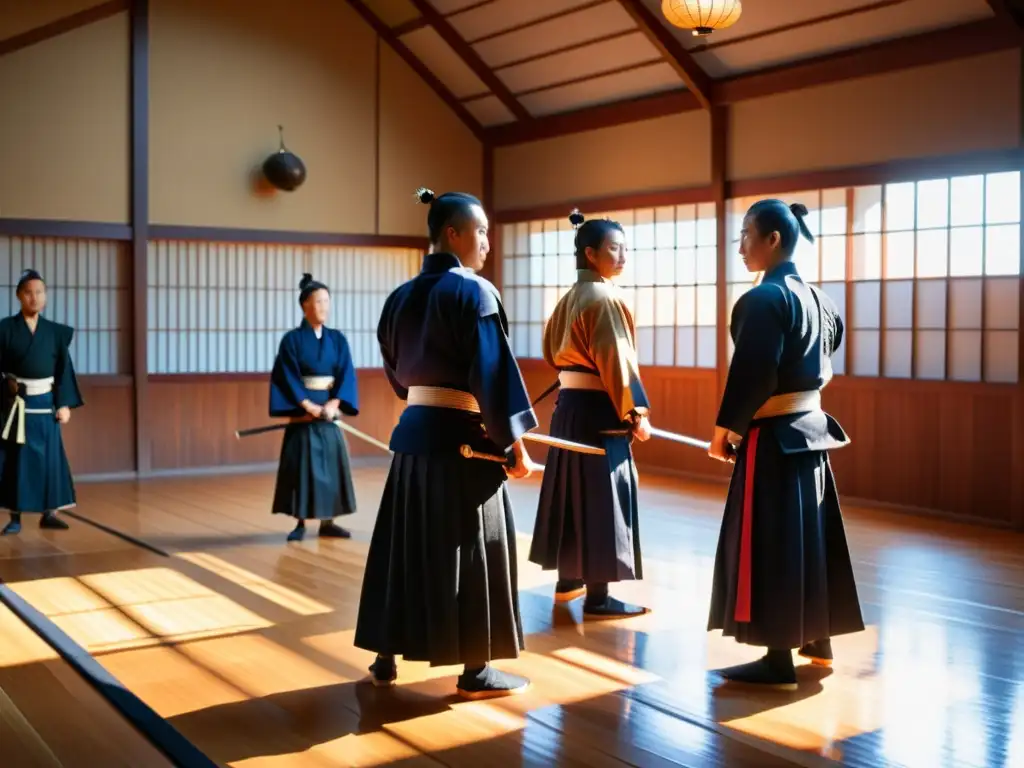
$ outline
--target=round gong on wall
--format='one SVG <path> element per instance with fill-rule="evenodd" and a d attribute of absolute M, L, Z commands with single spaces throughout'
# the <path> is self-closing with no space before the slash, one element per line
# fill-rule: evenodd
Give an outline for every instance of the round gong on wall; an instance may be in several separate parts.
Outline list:
<path fill-rule="evenodd" d="M 265 160 L 262 167 L 264 176 L 271 185 L 278 189 L 285 191 L 293 191 L 303 184 L 306 178 L 306 167 L 300 158 L 285 148 L 283 136 L 283 127 L 278 125 L 280 138 L 280 149 Z"/>

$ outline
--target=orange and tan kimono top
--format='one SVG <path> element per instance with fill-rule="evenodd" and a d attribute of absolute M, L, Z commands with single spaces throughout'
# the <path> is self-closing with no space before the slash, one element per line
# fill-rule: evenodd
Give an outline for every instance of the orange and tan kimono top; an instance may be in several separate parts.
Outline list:
<path fill-rule="evenodd" d="M 592 270 L 577 270 L 577 283 L 557 303 L 544 329 L 543 346 L 545 360 L 560 372 L 559 378 L 564 388 L 602 389 L 607 392 L 621 419 L 626 420 L 633 411 L 643 415 L 649 411 L 649 402 L 640 378 L 636 348 L 634 320 L 615 285 Z M 593 383 L 588 385 L 591 375 Z"/>

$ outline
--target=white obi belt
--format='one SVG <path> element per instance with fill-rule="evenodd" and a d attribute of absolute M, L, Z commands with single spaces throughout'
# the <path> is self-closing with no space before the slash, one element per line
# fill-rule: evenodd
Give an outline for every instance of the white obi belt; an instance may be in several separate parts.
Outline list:
<path fill-rule="evenodd" d="M 32 379 L 19 378 L 8 374 L 5 378 L 9 381 L 15 381 L 19 386 L 19 392 L 15 395 L 13 403 L 0 436 L 3 440 L 7 441 L 13 428 L 15 432 L 15 442 L 20 445 L 25 444 L 25 414 L 53 414 L 53 409 L 27 408 L 25 401 L 20 394 L 20 390 L 23 386 L 27 397 L 37 396 L 51 392 L 54 384 L 54 378 Z"/>

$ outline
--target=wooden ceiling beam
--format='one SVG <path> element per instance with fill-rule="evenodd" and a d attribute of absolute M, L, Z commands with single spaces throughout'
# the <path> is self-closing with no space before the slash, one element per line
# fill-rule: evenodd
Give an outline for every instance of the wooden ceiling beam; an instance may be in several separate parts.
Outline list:
<path fill-rule="evenodd" d="M 514 123 L 492 127 L 485 130 L 486 140 L 496 147 L 522 143 L 608 127 L 702 109 L 695 95 L 685 88 L 672 91 L 535 118 L 530 124 Z"/>
<path fill-rule="evenodd" d="M 883 42 L 717 81 L 713 89 L 713 101 L 718 105 L 857 78 L 922 66 L 932 65 L 1020 46 L 1022 41 L 1021 30 L 994 19 L 988 19 Z"/>
<path fill-rule="evenodd" d="M 485 131 L 478 121 L 454 95 L 411 51 L 394 33 L 392 29 L 385 24 L 366 5 L 362 0 L 346 0 L 351 7 L 373 28 L 377 35 L 393 49 L 456 114 L 478 139 L 483 140 Z"/>
<path fill-rule="evenodd" d="M 516 98 L 504 83 L 484 62 L 472 47 L 465 41 L 444 16 L 439 13 L 427 0 L 411 0 L 412 4 L 427 22 L 474 73 L 518 120 L 526 122 L 533 120 L 532 116 Z"/>
<path fill-rule="evenodd" d="M 673 68 L 696 98 L 703 108 L 710 110 L 712 106 L 711 96 L 712 80 L 674 35 L 650 9 L 640 0 L 619 0 L 624 10 L 628 13 L 648 39 Z"/>
<path fill-rule="evenodd" d="M 1024 4 L 1019 0 L 986 0 L 992 10 L 997 20 L 1014 24 L 1019 29 L 1024 29 Z"/>
<path fill-rule="evenodd" d="M 1022 32 L 1015 27 L 995 19 L 990 19 L 809 59 L 793 64 L 713 82 L 711 93 L 712 104 L 721 105 L 861 77 L 940 63 L 1018 47 L 1022 45 Z M 486 129 L 488 140 L 496 146 L 515 144 L 648 119 L 703 108 L 695 94 L 687 90 L 679 90 L 536 118 L 531 125 L 504 125 Z"/>
<path fill-rule="evenodd" d="M 130 9 L 130 0 L 111 0 L 40 26 L 5 39 L 0 40 L 0 57 L 35 45 L 52 38 L 105 19 Z"/>

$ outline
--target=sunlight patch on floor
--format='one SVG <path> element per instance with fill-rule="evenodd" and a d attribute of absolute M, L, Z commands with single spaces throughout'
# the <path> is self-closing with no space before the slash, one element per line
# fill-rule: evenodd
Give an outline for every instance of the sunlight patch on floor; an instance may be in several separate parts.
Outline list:
<path fill-rule="evenodd" d="M 177 557 L 246 589 L 256 595 L 301 616 L 320 615 L 330 613 L 335 609 L 327 605 L 287 587 L 260 576 L 211 554 L 194 552 L 176 554 Z"/>

